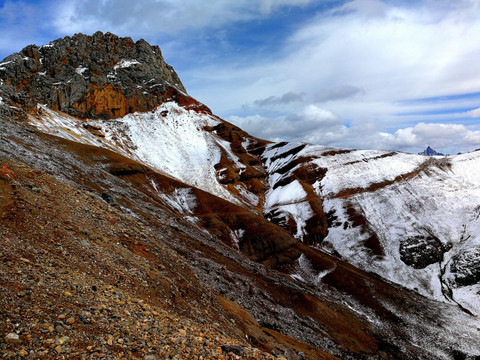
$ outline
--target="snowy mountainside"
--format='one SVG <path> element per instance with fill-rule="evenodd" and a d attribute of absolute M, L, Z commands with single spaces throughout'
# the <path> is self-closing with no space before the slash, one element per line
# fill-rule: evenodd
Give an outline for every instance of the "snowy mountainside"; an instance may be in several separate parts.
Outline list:
<path fill-rule="evenodd" d="M 281 226 L 293 221 L 298 227 L 293 233 L 297 238 L 330 252 L 365 270 L 375 273 L 389 280 L 437 300 L 456 303 L 476 315 L 480 315 L 480 219 L 480 152 L 437 158 L 394 152 L 338 149 L 304 144 L 279 144 L 268 145 L 263 158 L 269 177 L 270 189 L 267 193 L 264 212 L 267 216 L 273 212 L 279 214 Z M 311 197 L 307 193 L 311 186 L 316 196 L 323 201 L 324 212 L 328 218 L 328 234 L 322 239 L 312 238 L 305 227 L 312 215 Z M 322 174 L 311 185 L 302 181 L 298 174 L 298 169 L 307 167 Z"/>
<path fill-rule="evenodd" d="M 35 116 L 30 116 L 28 121 L 40 130 L 73 141 L 106 148 L 145 164 L 169 176 L 232 202 L 252 208 L 258 205 L 258 196 L 250 191 L 246 185 L 241 183 L 236 185 L 238 192 L 233 193 L 218 181 L 224 176 L 225 167 L 219 166 L 223 157 L 238 172 L 245 171 L 247 167 L 231 150 L 230 143 L 217 135 L 215 131 L 205 131 L 221 123 L 221 120 L 211 114 L 198 112 L 179 105 L 175 102 L 169 100 L 150 112 L 129 114 L 121 118 L 105 120 L 81 120 L 50 109 L 43 105 L 38 105 L 39 110 Z"/>

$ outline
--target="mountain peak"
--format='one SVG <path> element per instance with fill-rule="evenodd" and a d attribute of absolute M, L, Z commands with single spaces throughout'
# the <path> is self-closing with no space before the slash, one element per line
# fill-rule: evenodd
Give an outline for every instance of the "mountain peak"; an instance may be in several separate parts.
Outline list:
<path fill-rule="evenodd" d="M 116 118 L 138 111 L 142 112 L 151 110 L 167 99 L 175 98 L 179 93 L 186 96 L 186 91 L 174 69 L 165 62 L 159 47 L 151 45 L 142 39 L 135 42 L 130 37 L 119 37 L 113 34 L 98 31 L 91 36 L 80 34 L 56 40 L 44 46 L 29 45 L 20 51 L 5 58 L 0 65 L 0 96 L 4 105 L 0 111 L 0 115 L 6 115 L 25 118 L 26 113 L 32 113 L 39 103 L 80 118 Z"/>
<path fill-rule="evenodd" d="M 432 148 L 430 146 L 426 146 L 428 147 L 422 152 L 417 153 L 420 155 L 431 156 L 444 156 L 444 154 L 436 151 Z"/>

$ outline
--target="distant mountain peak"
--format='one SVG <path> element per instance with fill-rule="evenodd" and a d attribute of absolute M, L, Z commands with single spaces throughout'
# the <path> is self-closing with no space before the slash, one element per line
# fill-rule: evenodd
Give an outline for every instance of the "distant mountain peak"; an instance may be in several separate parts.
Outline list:
<path fill-rule="evenodd" d="M 432 148 L 430 146 L 426 146 L 428 147 L 422 152 L 417 153 L 420 155 L 431 156 L 444 156 L 444 154 L 436 151 Z"/>

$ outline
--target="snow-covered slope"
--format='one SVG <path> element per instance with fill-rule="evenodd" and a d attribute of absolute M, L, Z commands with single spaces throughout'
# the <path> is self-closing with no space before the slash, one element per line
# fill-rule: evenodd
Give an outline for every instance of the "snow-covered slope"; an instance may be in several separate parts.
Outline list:
<path fill-rule="evenodd" d="M 264 154 L 264 161 L 269 175 L 270 189 L 267 194 L 264 213 L 268 214 L 275 210 L 283 214 L 284 224 L 293 219 L 299 227 L 294 233 L 300 240 L 309 234 L 300 232 L 302 227 L 312 216 L 311 199 L 302 188 L 308 190 L 309 185 L 299 179 L 299 169 L 309 167 L 311 172 L 322 168 L 321 175 L 311 185 L 317 197 L 323 201 L 324 212 L 329 216 L 328 234 L 317 246 L 338 255 L 359 267 L 438 300 L 457 303 L 475 314 L 480 315 L 480 152 L 476 152 L 454 156 L 433 158 L 396 152 L 372 151 L 356 151 L 301 144 L 275 144 L 268 147 Z"/>
<path fill-rule="evenodd" d="M 223 175 L 222 168 L 217 165 L 223 157 L 229 161 L 230 166 L 241 172 L 245 167 L 231 149 L 230 143 L 217 136 L 215 132 L 204 130 L 220 124 L 220 120 L 214 116 L 185 108 L 172 101 L 161 104 L 152 112 L 130 114 L 118 119 L 106 120 L 88 120 L 84 121 L 50 109 L 43 105 L 38 105 L 40 110 L 37 115 L 30 117 L 30 122 L 42 131 L 74 141 L 106 148 L 143 163 L 169 176 L 235 203 L 247 206 L 256 206 L 250 202 L 258 197 L 241 184 L 235 195 L 219 182 Z"/>
<path fill-rule="evenodd" d="M 262 211 L 266 218 L 288 229 L 296 238 L 335 254 L 357 266 L 437 300 L 457 303 L 475 314 L 480 314 L 480 219 L 480 152 L 444 157 L 430 157 L 394 152 L 360 150 L 356 151 L 297 143 L 269 144 L 263 154 L 263 162 L 268 174 L 268 184 Z M 151 112 L 130 114 L 122 118 L 110 120 L 80 120 L 39 105 L 39 114 L 30 117 L 31 122 L 41 130 L 67 139 L 102 147 L 115 151 L 192 186 L 199 188 L 234 203 L 253 209 L 259 204 L 259 192 L 253 193 L 245 183 L 237 180 L 234 187 L 222 182 L 229 167 L 241 174 L 245 172 L 246 166 L 232 149 L 232 143 L 222 139 L 213 129 L 222 121 L 211 114 L 192 110 L 172 102 L 163 103 Z"/>

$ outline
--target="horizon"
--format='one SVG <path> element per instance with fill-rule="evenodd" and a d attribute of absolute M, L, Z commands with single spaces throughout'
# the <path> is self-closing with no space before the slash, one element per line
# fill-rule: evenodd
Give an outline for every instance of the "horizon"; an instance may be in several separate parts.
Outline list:
<path fill-rule="evenodd" d="M 0 1 L 0 27 L 4 36 L 0 43 L 0 55 L 2 59 L 30 44 L 44 45 L 55 39 L 81 32 L 90 35 L 99 30 L 137 39 L 143 38 L 153 45 L 159 45 L 167 62 L 174 67 L 190 95 L 209 106 L 214 113 L 257 137 L 275 141 L 300 141 L 323 145 L 363 149 L 393 150 L 417 153 L 430 146 L 437 151 L 448 154 L 471 151 L 480 147 L 480 64 L 480 20 L 475 16 L 480 9 L 480 0 L 462 1 L 425 0 L 420 2 L 363 0 L 339 1 L 282 0 L 276 2 L 264 0 L 254 4 L 246 0 L 205 5 L 193 0 L 180 4 L 167 0 L 162 2 L 146 1 L 134 6 L 128 2 L 108 0 L 99 4 L 94 1 Z M 38 13 L 43 13 L 43 21 L 38 21 Z"/>

